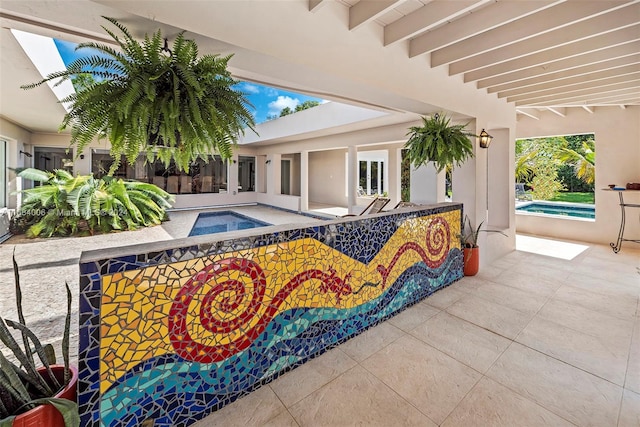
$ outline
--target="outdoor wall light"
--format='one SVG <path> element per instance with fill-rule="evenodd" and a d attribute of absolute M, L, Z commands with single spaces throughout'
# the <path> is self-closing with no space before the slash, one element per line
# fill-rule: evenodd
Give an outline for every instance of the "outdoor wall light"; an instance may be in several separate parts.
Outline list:
<path fill-rule="evenodd" d="M 19 154 L 22 154 L 29 158 L 31 158 L 33 155 L 31 153 L 25 152 L 21 150 L 20 149 Z"/>
<path fill-rule="evenodd" d="M 271 160 L 266 160 L 265 164 L 270 164 L 271 162 Z"/>
<path fill-rule="evenodd" d="M 480 147 L 483 148 L 488 148 L 491 142 L 493 137 L 487 133 L 483 128 L 479 136 L 480 143 Z"/>

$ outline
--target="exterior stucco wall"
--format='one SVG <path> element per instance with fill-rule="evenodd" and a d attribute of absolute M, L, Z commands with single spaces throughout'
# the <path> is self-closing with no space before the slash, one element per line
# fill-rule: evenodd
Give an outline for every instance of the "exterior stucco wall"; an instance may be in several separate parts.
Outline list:
<path fill-rule="evenodd" d="M 345 173 L 345 156 L 348 150 L 340 149 L 309 153 L 309 200 L 315 202 L 327 204 L 334 204 L 340 206 L 346 206 L 347 202 L 345 191 L 346 174 Z"/>
<path fill-rule="evenodd" d="M 596 213 L 595 221 L 568 220 L 526 215 L 516 215 L 517 230 L 523 233 L 601 243 L 608 243 L 614 241 L 618 232 L 621 215 L 618 194 L 601 190 L 609 184 L 623 186 L 630 182 L 640 182 L 640 107 L 632 106 L 623 110 L 617 107 L 597 107 L 593 114 L 584 110 L 568 109 L 566 117 L 561 117 L 550 112 L 543 114 L 540 119 L 522 118 L 517 125 L 517 138 L 526 138 L 573 134 L 594 133 L 596 144 L 596 193 L 595 197 Z M 628 238 L 640 238 L 640 209 L 627 209 L 626 231 L 624 235 Z M 640 203 L 640 192 L 634 193 L 624 193 L 626 203 Z"/>

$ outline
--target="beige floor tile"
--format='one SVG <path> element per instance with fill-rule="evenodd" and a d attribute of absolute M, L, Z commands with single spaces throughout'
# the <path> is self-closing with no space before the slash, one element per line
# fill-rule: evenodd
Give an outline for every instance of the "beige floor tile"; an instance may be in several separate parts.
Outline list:
<path fill-rule="evenodd" d="M 571 304 L 575 304 L 583 307 L 623 319 L 632 320 L 635 316 L 638 303 L 638 297 L 632 297 L 612 295 L 593 292 L 571 286 L 565 285 L 558 289 L 553 298 L 561 300 Z"/>
<path fill-rule="evenodd" d="M 422 302 L 421 302 L 405 310 L 388 320 L 387 322 L 400 329 L 407 332 L 426 321 L 441 311 Z"/>
<path fill-rule="evenodd" d="M 441 426 L 448 427 L 488 426 L 495 427 L 542 427 L 546 426 L 553 427 L 574 426 L 569 422 L 563 419 L 530 400 L 525 398 L 490 379 L 483 377 L 480 381 L 455 409 Z"/>
<path fill-rule="evenodd" d="M 562 280 L 555 278 L 549 278 L 533 276 L 515 271 L 511 269 L 506 271 L 502 274 L 494 279 L 493 280 L 494 282 L 516 288 L 542 296 L 548 297 L 552 296 L 563 283 Z"/>
<path fill-rule="evenodd" d="M 484 374 L 511 342 L 505 338 L 495 334 L 489 331 L 445 312 L 442 312 L 410 332 L 410 334 L 465 364 Z"/>
<path fill-rule="evenodd" d="M 539 317 L 594 336 L 603 337 L 615 337 L 630 340 L 633 330 L 634 321 L 630 320 L 626 320 L 615 317 L 553 298 L 544 305 L 537 315 Z"/>
<path fill-rule="evenodd" d="M 218 411 L 199 421 L 191 426 L 198 427 L 237 426 L 241 427 L 250 426 L 260 426 L 287 410 L 272 390 L 268 387 L 262 387 L 224 407 Z"/>
<path fill-rule="evenodd" d="M 603 278 L 584 275 L 579 272 L 574 272 L 566 279 L 565 283 L 573 287 L 583 289 L 603 295 L 637 298 L 640 296 L 640 286 L 636 285 L 615 283 Z"/>
<path fill-rule="evenodd" d="M 450 290 L 454 285 L 458 285 L 454 289 L 467 293 L 471 292 L 484 284 L 491 283 L 491 280 L 482 278 L 477 276 L 465 276 L 453 285 L 449 286 Z"/>
<path fill-rule="evenodd" d="M 597 337 L 539 318 L 535 317 L 519 335 L 516 341 L 555 358 L 619 385 L 623 387 L 627 366 L 630 341 L 614 337 Z"/>
<path fill-rule="evenodd" d="M 527 262 L 529 263 L 521 263 L 509 269 L 508 272 L 516 272 L 524 276 L 532 277 L 537 279 L 560 280 L 566 279 L 570 273 L 568 270 L 546 266 L 541 263 Z"/>
<path fill-rule="evenodd" d="M 611 282 L 623 284 L 633 285 L 638 283 L 638 278 L 637 271 L 635 271 L 635 267 L 637 267 L 637 263 L 633 265 L 626 264 L 629 269 L 622 269 L 617 268 L 619 263 L 615 262 L 601 262 L 592 264 L 587 261 L 584 261 L 580 269 L 580 273 L 590 276 L 597 277 L 609 280 Z"/>
<path fill-rule="evenodd" d="M 448 307 L 467 293 L 467 292 L 457 289 L 449 287 L 443 289 L 436 292 L 430 296 L 426 298 L 424 302 L 429 305 L 437 308 L 442 310 Z"/>
<path fill-rule="evenodd" d="M 496 266 L 492 265 L 487 265 L 489 266 L 485 266 L 480 269 L 477 275 L 478 278 L 486 280 L 491 280 L 496 277 L 503 273 L 505 270 Z"/>
<path fill-rule="evenodd" d="M 264 424 L 259 427 L 297 427 L 299 426 L 293 417 L 288 411 L 284 411 L 275 417 L 271 419 Z"/>
<path fill-rule="evenodd" d="M 299 425 L 303 427 L 310 426 L 378 426 L 382 427 L 395 426 L 415 426 L 434 427 L 436 424 L 398 395 L 372 374 L 360 366 L 356 366 L 309 396 L 292 406 L 289 411 Z"/>
<path fill-rule="evenodd" d="M 622 396 L 622 388 L 602 379 L 514 342 L 502 355 L 485 375 L 523 396 L 532 400 L 554 413 L 580 426 L 612 426 L 616 424 Z"/>
<path fill-rule="evenodd" d="M 636 427 L 640 426 L 640 394 L 634 392 L 626 389 L 624 391 L 620 414 L 618 423 L 618 427 Z"/>
<path fill-rule="evenodd" d="M 625 383 L 625 388 L 629 389 L 637 393 L 640 393 L 640 317 L 637 317 L 635 323 L 634 331 L 631 344 Z"/>
<path fill-rule="evenodd" d="M 488 283 L 477 288 L 473 293 L 479 296 L 490 301 L 533 315 L 543 306 L 549 297 L 542 296 L 509 286 L 495 283 Z"/>
<path fill-rule="evenodd" d="M 286 407 L 289 407 L 326 384 L 341 374 L 356 365 L 356 362 L 338 348 L 335 348 L 283 375 L 269 385 Z"/>
<path fill-rule="evenodd" d="M 448 313 L 468 321 L 510 339 L 514 339 L 517 335 L 526 325 L 534 314 L 529 314 L 495 303 L 474 295 L 467 295 L 456 302 L 446 310 Z"/>
<path fill-rule="evenodd" d="M 392 389 L 435 422 L 440 424 L 463 398 L 481 377 L 481 374 L 457 361 L 443 353 L 411 336 L 404 336 L 367 359 L 362 365 Z"/>
<path fill-rule="evenodd" d="M 404 332 L 388 322 L 384 322 L 376 326 L 340 345 L 340 349 L 350 357 L 359 362 L 365 359 L 405 334 Z"/>

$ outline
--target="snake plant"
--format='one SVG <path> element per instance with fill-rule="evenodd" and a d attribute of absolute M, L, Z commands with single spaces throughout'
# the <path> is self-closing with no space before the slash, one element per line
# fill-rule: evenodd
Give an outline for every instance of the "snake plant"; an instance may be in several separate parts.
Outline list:
<path fill-rule="evenodd" d="M 71 427 L 79 426 L 78 408 L 76 402 L 65 399 L 53 397 L 70 383 L 71 375 L 69 364 L 69 340 L 71 309 L 71 294 L 68 284 L 66 284 L 67 302 L 67 311 L 62 346 L 62 354 L 64 362 L 64 374 L 63 381 L 59 381 L 54 375 L 50 366 L 56 363 L 55 352 L 51 344 L 43 345 L 33 331 L 26 326 L 22 306 L 22 294 L 20 284 L 19 270 L 14 255 L 13 266 L 17 306 L 18 322 L 0 317 L 0 340 L 4 345 L 14 356 L 16 363 L 9 360 L 4 354 L 5 348 L 0 353 L 0 427 L 8 427 L 12 426 L 14 418 L 18 415 L 43 404 L 51 404 L 60 411 L 65 421 L 66 426 Z M 22 341 L 22 347 L 10 331 L 9 327 L 16 330 Z M 43 368 L 38 372 L 38 365 Z"/>

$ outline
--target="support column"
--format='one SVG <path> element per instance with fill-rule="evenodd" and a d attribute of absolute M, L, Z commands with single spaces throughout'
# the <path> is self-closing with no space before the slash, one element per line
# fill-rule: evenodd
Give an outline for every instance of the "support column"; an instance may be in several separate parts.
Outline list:
<path fill-rule="evenodd" d="M 394 207 L 401 199 L 401 149 L 388 149 L 388 165 L 385 169 L 385 181 L 387 185 L 388 194 L 391 201 L 390 204 Z"/>
<path fill-rule="evenodd" d="M 347 177 L 347 196 L 348 212 L 352 214 L 354 213 L 354 208 L 357 204 L 358 173 L 358 169 L 357 146 L 348 146 Z"/>
<path fill-rule="evenodd" d="M 238 181 L 239 183 L 238 176 L 238 155 L 234 153 L 232 158 L 228 160 L 227 179 L 227 190 L 228 194 L 233 195 L 238 195 Z"/>
<path fill-rule="evenodd" d="M 272 154 L 267 156 L 267 194 L 281 194 L 281 154 Z"/>
<path fill-rule="evenodd" d="M 309 152 L 305 150 L 300 152 L 300 197 L 301 195 L 300 203 L 300 209 L 303 211 L 309 211 Z"/>
<path fill-rule="evenodd" d="M 428 204 L 441 202 L 445 201 L 446 184 L 445 183 L 446 173 L 444 170 L 438 174 L 432 162 L 431 162 L 416 169 L 411 166 L 410 179 L 410 201 L 419 204 Z"/>

